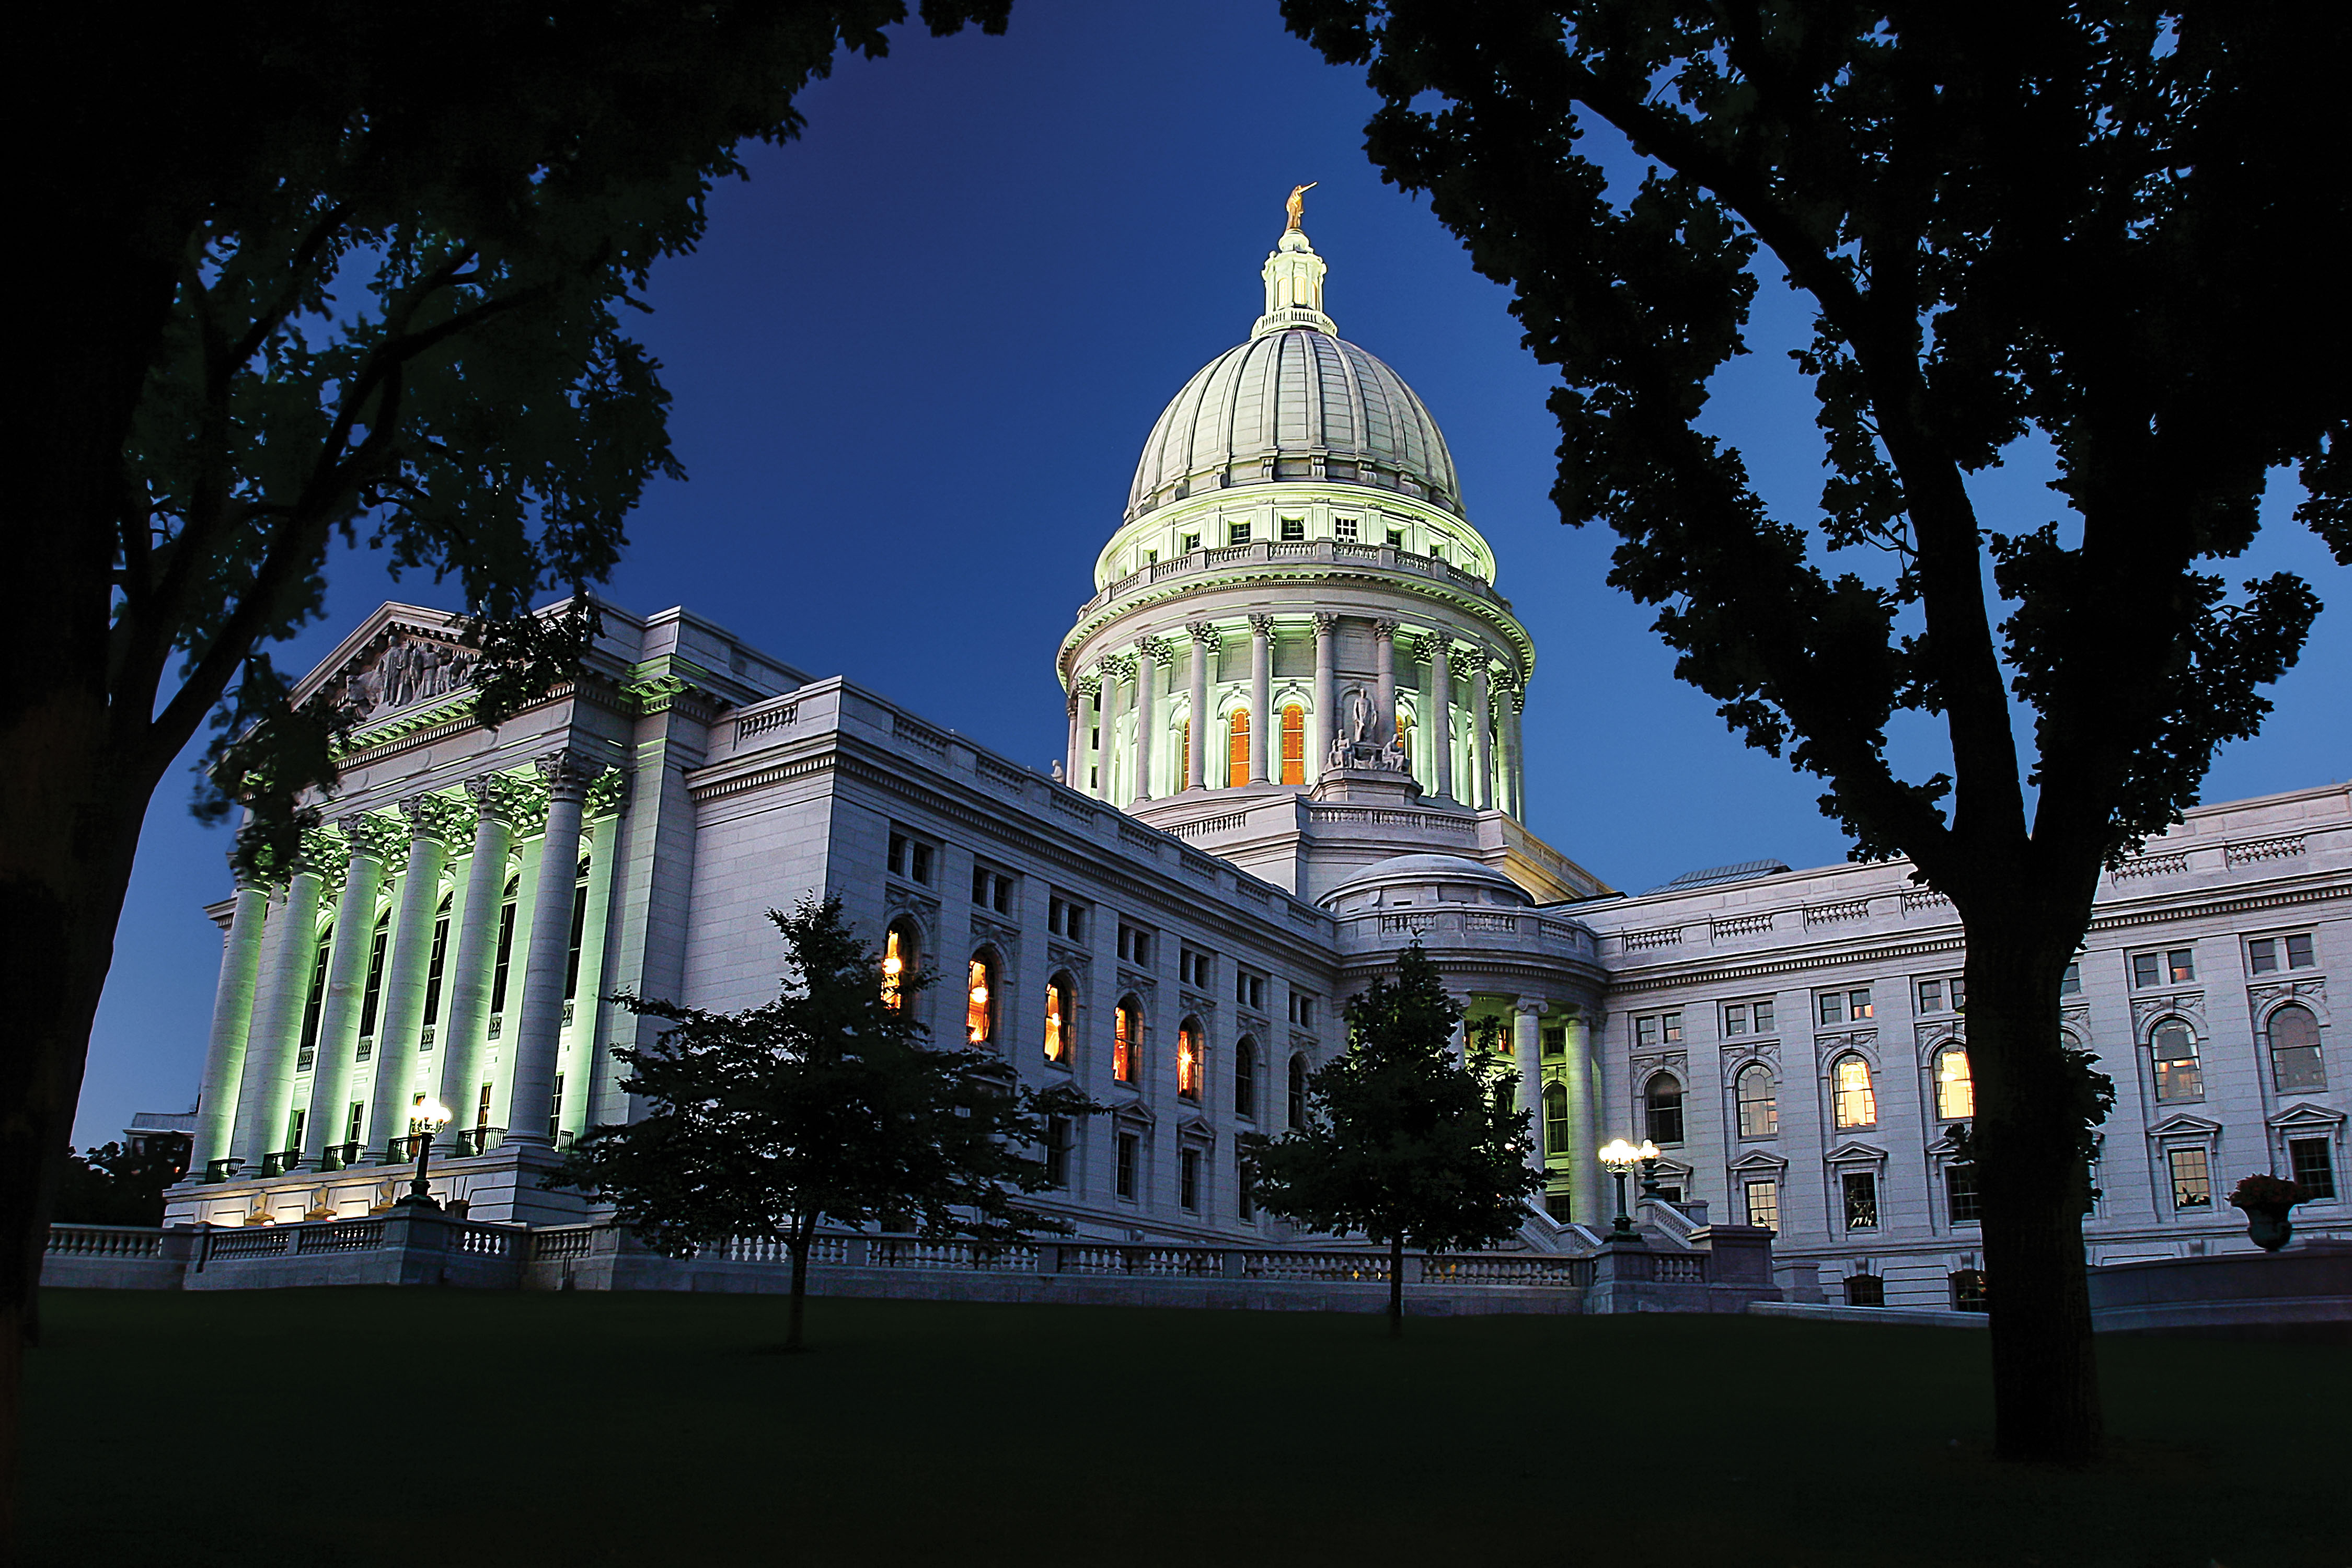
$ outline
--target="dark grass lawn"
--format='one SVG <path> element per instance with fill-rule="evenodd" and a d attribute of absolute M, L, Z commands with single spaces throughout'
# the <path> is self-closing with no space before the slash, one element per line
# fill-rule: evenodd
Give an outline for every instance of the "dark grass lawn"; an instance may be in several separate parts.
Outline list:
<path fill-rule="evenodd" d="M 2021 1469 L 1991 1461 L 1984 1340 L 1976 1332 L 1692 1317 L 1423 1319 L 1392 1344 L 1377 1317 L 843 1300 L 812 1301 L 810 1354 L 775 1355 L 784 1309 L 778 1298 L 352 1289 L 240 1293 L 45 1292 L 43 1347 L 30 1356 L 25 1489 L 29 1561 L 55 1564 L 887 1563 L 1227 1563 L 2004 1564 L 2264 1568 L 2352 1563 L 2352 1350 L 2257 1343 L 2146 1340 L 2102 1343 L 2115 1457 L 2084 1474 Z"/>

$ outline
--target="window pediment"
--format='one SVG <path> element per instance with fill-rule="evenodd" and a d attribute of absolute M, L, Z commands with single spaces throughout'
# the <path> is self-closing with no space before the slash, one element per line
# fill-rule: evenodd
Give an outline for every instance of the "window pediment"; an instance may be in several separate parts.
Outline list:
<path fill-rule="evenodd" d="M 2347 1120 L 2346 1112 L 2305 1101 L 2294 1104 L 2269 1118 L 2266 1124 L 2271 1128 L 2283 1131 L 2298 1130 L 2325 1131 L 2341 1127 Z"/>
<path fill-rule="evenodd" d="M 2222 1130 L 2221 1123 L 2184 1112 L 2173 1115 L 2149 1128 L 2148 1134 L 2152 1137 L 2192 1136 L 2210 1137 L 2219 1134 Z"/>
<path fill-rule="evenodd" d="M 1826 1156 L 1825 1163 L 1833 1166 L 1845 1165 L 1883 1164 L 1888 1158 L 1887 1150 L 1856 1141 L 1843 1144 Z"/>

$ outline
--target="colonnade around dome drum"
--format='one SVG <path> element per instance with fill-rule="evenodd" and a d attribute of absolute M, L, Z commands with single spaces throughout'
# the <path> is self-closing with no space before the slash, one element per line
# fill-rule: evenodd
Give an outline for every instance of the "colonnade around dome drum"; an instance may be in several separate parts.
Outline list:
<path fill-rule="evenodd" d="M 1327 767 L 1345 689 L 1369 686 L 1375 716 L 1403 741 L 1411 772 L 1424 791 L 1465 807 L 1523 816 L 1524 783 L 1519 720 L 1525 694 L 1513 660 L 1447 626 L 1320 611 L 1190 620 L 1174 628 L 1094 639 L 1091 668 L 1071 680 L 1066 777 L 1080 792 L 1121 807 L 1184 792 L 1255 786 L 1313 788 Z M 1370 641 L 1372 668 L 1341 669 L 1338 646 L 1349 633 Z"/>

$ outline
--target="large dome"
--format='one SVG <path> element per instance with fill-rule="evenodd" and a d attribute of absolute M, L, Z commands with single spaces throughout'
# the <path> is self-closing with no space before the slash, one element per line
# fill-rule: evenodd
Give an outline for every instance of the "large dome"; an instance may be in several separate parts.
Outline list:
<path fill-rule="evenodd" d="M 1390 366 L 1360 346 L 1312 327 L 1289 327 L 1264 333 L 1224 353 L 1193 375 L 1161 414 L 1147 441 L 1130 489 L 1129 519 L 1184 495 L 1239 484 L 1281 479 L 1360 483 L 1394 490 L 1458 511 L 1458 479 L 1443 436 L 1424 404 Z"/>

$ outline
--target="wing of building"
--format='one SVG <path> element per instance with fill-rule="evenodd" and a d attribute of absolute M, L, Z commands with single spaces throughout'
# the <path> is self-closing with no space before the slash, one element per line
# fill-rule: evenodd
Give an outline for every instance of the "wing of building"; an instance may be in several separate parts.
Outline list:
<path fill-rule="evenodd" d="M 1982 1288 L 1972 1183 L 1951 1134 L 1971 1113 L 1960 934 L 1950 907 L 1898 863 L 1795 871 L 1769 860 L 1694 873 L 1643 895 L 1621 894 L 1528 831 L 1518 712 L 1537 663 L 1432 415 L 1403 380 L 1324 313 L 1325 262 L 1294 227 L 1264 264 L 1265 309 L 1247 338 L 1192 376 L 1158 420 L 1057 664 L 1070 720 L 1066 756 L 1047 777 L 840 678 L 813 677 L 680 608 L 645 617 L 614 607 L 577 680 L 495 731 L 474 724 L 458 622 L 445 611 L 386 604 L 297 689 L 335 695 L 364 715 L 299 869 L 214 907 L 226 939 L 188 1184 L 173 1191 L 172 1218 L 223 1225 L 368 1214 L 402 1190 L 414 1105 L 434 1097 L 457 1112 L 437 1188 L 482 1220 L 576 1220 L 580 1201 L 536 1186 L 568 1140 L 635 1113 L 613 1053 L 654 1029 L 604 999 L 622 990 L 726 1011 L 772 998 L 781 950 L 765 911 L 832 892 L 877 949 L 949 978 L 918 998 L 935 1034 L 990 1046 L 1033 1082 L 1073 1081 L 1110 1108 L 1051 1152 L 1059 1208 L 1087 1238 L 1227 1242 L 1286 1234 L 1244 1199 L 1235 1139 L 1297 1118 L 1305 1076 L 1341 1047 L 1344 1000 L 1418 941 L 1478 1021 L 1498 1019 L 1541 1135 L 1548 1195 L 1527 1246 L 1582 1248 L 1612 1208 L 1593 1153 L 1612 1135 L 1654 1140 L 1663 1195 L 1686 1224 L 1770 1227 L 1783 1286 L 1798 1294 L 1945 1306 Z M 2107 879 L 2069 992 L 2064 1027 L 2118 1082 L 2086 1227 L 2095 1258 L 2176 1256 L 2235 1230 L 2217 1194 L 2249 1170 L 2288 1172 L 2326 1196 L 2302 1213 L 2306 1230 L 2335 1222 L 2349 1063 L 2335 1062 L 2326 977 L 2352 950 L 2352 799 L 2333 786 L 2200 810 Z"/>

